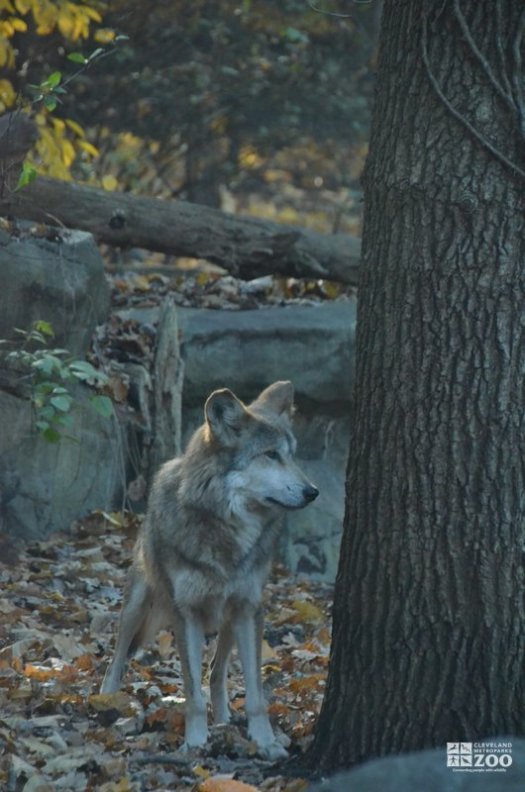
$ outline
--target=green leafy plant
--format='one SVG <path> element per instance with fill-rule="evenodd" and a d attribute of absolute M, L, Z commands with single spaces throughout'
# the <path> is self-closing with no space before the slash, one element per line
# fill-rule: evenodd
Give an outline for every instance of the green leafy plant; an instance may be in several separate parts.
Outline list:
<path fill-rule="evenodd" d="M 41 320 L 35 322 L 29 331 L 16 329 L 22 340 L 21 347 L 7 353 L 6 359 L 21 364 L 27 369 L 31 382 L 31 399 L 35 415 L 35 428 L 48 442 L 55 443 L 65 436 L 72 437 L 65 433 L 72 427 L 73 419 L 74 398 L 67 386 L 80 381 L 100 391 L 107 383 L 107 376 L 85 360 L 73 358 L 67 349 L 49 348 L 49 341 L 55 336 L 50 323 Z M 113 413 L 113 404 L 110 398 L 100 393 L 94 393 L 89 399 L 92 408 L 103 417 L 110 417 Z"/>

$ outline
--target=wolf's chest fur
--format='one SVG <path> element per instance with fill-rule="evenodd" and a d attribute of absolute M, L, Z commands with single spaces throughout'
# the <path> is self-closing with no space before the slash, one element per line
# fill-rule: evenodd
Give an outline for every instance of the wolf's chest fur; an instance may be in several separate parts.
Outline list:
<path fill-rule="evenodd" d="M 180 468 L 169 463 L 167 469 L 162 471 L 151 496 L 149 517 L 136 549 L 136 562 L 143 570 L 150 585 L 160 598 L 173 597 L 176 606 L 183 608 L 191 603 L 192 607 L 215 614 L 214 621 L 229 615 L 225 612 L 235 606 L 236 600 L 246 600 L 256 603 L 260 602 L 274 547 L 278 517 L 269 510 L 232 509 L 227 495 L 222 513 L 218 504 L 215 512 L 201 505 L 175 498 L 173 493 L 180 489 Z"/>

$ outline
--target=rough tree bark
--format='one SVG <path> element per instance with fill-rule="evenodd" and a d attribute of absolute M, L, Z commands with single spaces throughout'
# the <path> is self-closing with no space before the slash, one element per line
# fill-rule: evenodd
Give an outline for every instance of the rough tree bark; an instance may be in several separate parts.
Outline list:
<path fill-rule="evenodd" d="M 311 754 L 312 763 L 327 770 L 350 765 L 366 758 L 499 734 L 523 734 L 525 705 L 525 630 L 523 554 L 525 535 L 525 421 L 524 398 L 525 344 L 524 100 L 522 60 L 524 53 L 525 7 L 514 0 L 425 0 L 385 0 L 382 25 L 377 92 L 369 157 L 365 174 L 365 218 L 358 321 L 353 430 L 348 469 L 344 534 L 335 594 L 333 643 L 326 694 Z"/>
<path fill-rule="evenodd" d="M 29 149 L 37 139 L 37 128 L 33 121 L 26 115 L 19 112 L 7 113 L 0 117 L 0 200 L 15 190 L 17 184 L 23 161 Z"/>
<path fill-rule="evenodd" d="M 202 258 L 219 265 L 236 276 L 246 279 L 275 273 L 296 277 L 323 278 L 350 284 L 356 284 L 361 240 L 345 234 L 324 235 L 304 228 L 282 225 L 274 222 L 228 214 L 212 208 L 182 201 L 168 201 L 115 192 L 40 177 L 21 190 L 7 194 L 0 202 L 0 213 L 66 227 L 89 231 L 100 241 L 119 246 L 144 248 L 182 256 Z"/>

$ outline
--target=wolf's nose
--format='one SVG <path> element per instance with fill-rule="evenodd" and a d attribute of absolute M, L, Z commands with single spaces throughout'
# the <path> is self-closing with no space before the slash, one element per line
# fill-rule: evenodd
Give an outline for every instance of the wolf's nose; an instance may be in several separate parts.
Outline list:
<path fill-rule="evenodd" d="M 313 485 L 307 485 L 303 490 L 303 496 L 306 502 L 310 502 L 316 499 L 319 494 L 319 490 Z"/>

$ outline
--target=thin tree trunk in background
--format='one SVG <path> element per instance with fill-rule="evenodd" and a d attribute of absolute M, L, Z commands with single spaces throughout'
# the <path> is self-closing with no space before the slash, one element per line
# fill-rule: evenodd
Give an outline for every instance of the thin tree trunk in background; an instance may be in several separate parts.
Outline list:
<path fill-rule="evenodd" d="M 523 554 L 525 539 L 525 263 L 523 93 L 525 6 L 510 0 L 447 1 L 385 0 L 381 36 L 377 91 L 369 158 L 364 179 L 366 206 L 358 322 L 353 431 L 347 480 L 347 508 L 335 596 L 333 645 L 326 694 L 310 758 L 317 767 L 332 770 L 370 757 L 498 735 L 525 733 L 525 631 Z"/>

